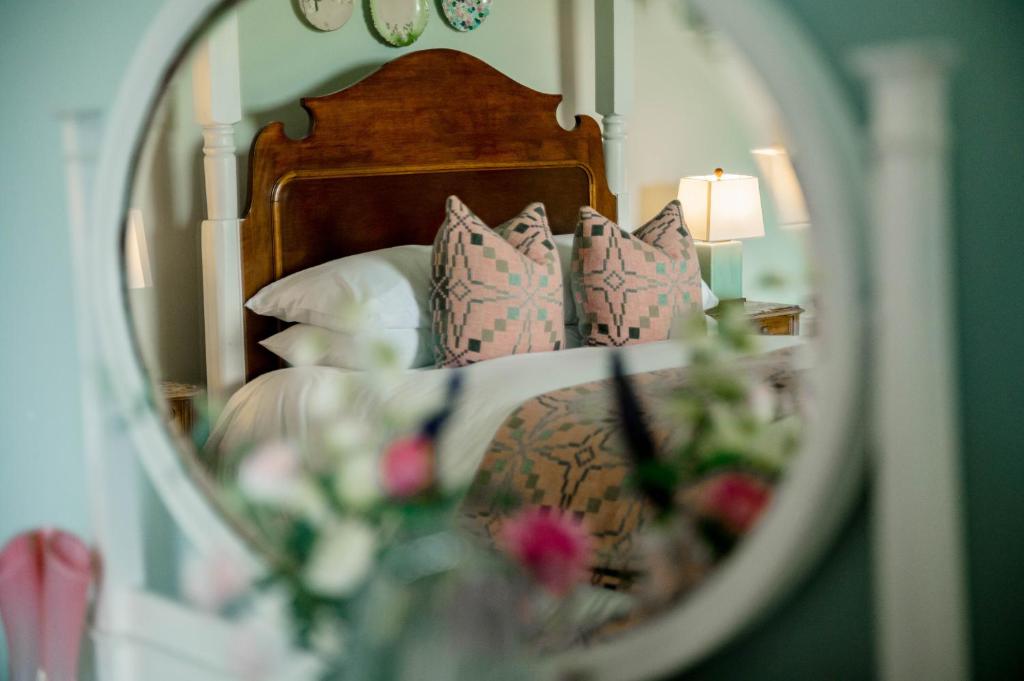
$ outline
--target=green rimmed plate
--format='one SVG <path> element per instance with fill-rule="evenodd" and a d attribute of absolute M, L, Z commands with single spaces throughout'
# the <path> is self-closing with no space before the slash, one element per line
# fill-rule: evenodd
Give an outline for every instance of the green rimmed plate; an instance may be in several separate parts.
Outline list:
<path fill-rule="evenodd" d="M 354 11 L 354 0 L 299 0 L 299 7 L 303 15 L 309 24 L 320 31 L 335 31 L 349 21 Z"/>
<path fill-rule="evenodd" d="M 397 47 L 409 46 L 421 36 L 426 27 L 429 16 L 429 0 L 370 0 L 370 7 L 373 24 L 376 31 L 387 43 Z"/>

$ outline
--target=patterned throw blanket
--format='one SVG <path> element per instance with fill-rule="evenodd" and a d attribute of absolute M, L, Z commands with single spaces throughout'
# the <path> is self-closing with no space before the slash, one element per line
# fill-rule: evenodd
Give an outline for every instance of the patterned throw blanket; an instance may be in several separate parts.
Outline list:
<path fill-rule="evenodd" d="M 595 539 L 595 561 L 592 567 L 592 584 L 612 589 L 628 590 L 645 570 L 637 553 L 638 530 L 652 519 L 652 509 L 629 482 L 633 468 L 626 447 L 611 379 L 556 390 L 529 400 L 512 413 L 498 431 L 477 472 L 463 506 L 465 526 L 493 544 L 505 519 L 515 511 L 515 504 L 545 507 L 571 513 L 583 521 Z M 683 445 L 684 436 L 666 405 L 668 396 L 686 388 L 688 369 L 679 368 L 634 375 L 629 378 L 644 408 L 646 420 L 660 452 Z M 792 369 L 792 351 L 787 349 L 740 360 L 753 377 L 771 388 L 772 409 L 780 423 L 797 413 L 797 376 Z M 711 567 L 706 561 L 695 560 L 693 564 L 678 564 L 677 593 L 693 587 Z M 693 494 L 707 478 L 697 477 L 684 482 L 678 497 L 684 500 Z"/>

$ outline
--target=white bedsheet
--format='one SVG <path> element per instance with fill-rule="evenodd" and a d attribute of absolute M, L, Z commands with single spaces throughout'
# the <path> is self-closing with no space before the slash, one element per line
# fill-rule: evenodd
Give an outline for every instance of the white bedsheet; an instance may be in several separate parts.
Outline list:
<path fill-rule="evenodd" d="M 463 371 L 464 387 L 456 417 L 447 427 L 440 442 L 441 474 L 444 484 L 464 484 L 469 482 L 499 426 L 517 406 L 534 396 L 561 388 L 608 377 L 611 347 L 592 347 L 511 356 L 482 362 L 460 369 L 421 369 L 401 371 L 384 387 L 370 390 L 361 387 L 365 374 L 329 367 L 296 367 L 279 370 L 260 376 L 233 394 L 211 435 L 208 445 L 218 451 L 230 452 L 253 443 L 279 439 L 305 440 L 315 422 L 336 412 L 337 397 L 343 389 L 356 399 L 347 401 L 357 418 L 373 409 L 379 401 L 413 415 L 438 407 L 452 371 Z M 621 348 L 628 374 L 685 366 L 688 360 L 680 344 L 671 340 Z M 791 336 L 757 336 L 759 353 L 803 344 L 803 338 Z"/>

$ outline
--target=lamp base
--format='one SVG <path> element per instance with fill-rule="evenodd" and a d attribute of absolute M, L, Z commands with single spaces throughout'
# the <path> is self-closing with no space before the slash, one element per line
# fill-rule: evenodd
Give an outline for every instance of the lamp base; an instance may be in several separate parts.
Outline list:
<path fill-rule="evenodd" d="M 719 300 L 731 300 L 742 299 L 742 243 L 737 240 L 716 242 L 695 241 L 702 278 Z"/>

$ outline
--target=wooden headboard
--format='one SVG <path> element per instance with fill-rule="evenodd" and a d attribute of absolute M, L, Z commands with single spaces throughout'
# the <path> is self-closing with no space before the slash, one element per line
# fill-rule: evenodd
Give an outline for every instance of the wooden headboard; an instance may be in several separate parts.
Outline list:
<path fill-rule="evenodd" d="M 600 127 L 592 118 L 579 116 L 574 130 L 563 130 L 554 116 L 562 96 L 540 93 L 521 85 L 476 58 L 458 51 L 440 49 L 412 52 L 389 63 L 357 84 L 331 95 L 301 100 L 313 120 L 310 135 L 297 141 L 286 137 L 282 123 L 271 123 L 257 134 L 250 153 L 248 212 L 241 225 L 242 290 L 245 301 L 269 283 L 300 270 L 347 255 L 404 244 L 430 244 L 444 218 L 445 197 L 459 195 L 483 220 L 494 226 L 510 218 L 532 201 L 544 201 L 554 233 L 572 233 L 580 205 L 590 205 L 611 218 L 616 216 L 616 202 L 607 185 Z M 245 380 L 279 367 L 279 360 L 257 343 L 280 329 L 279 321 L 244 310 Z"/>

